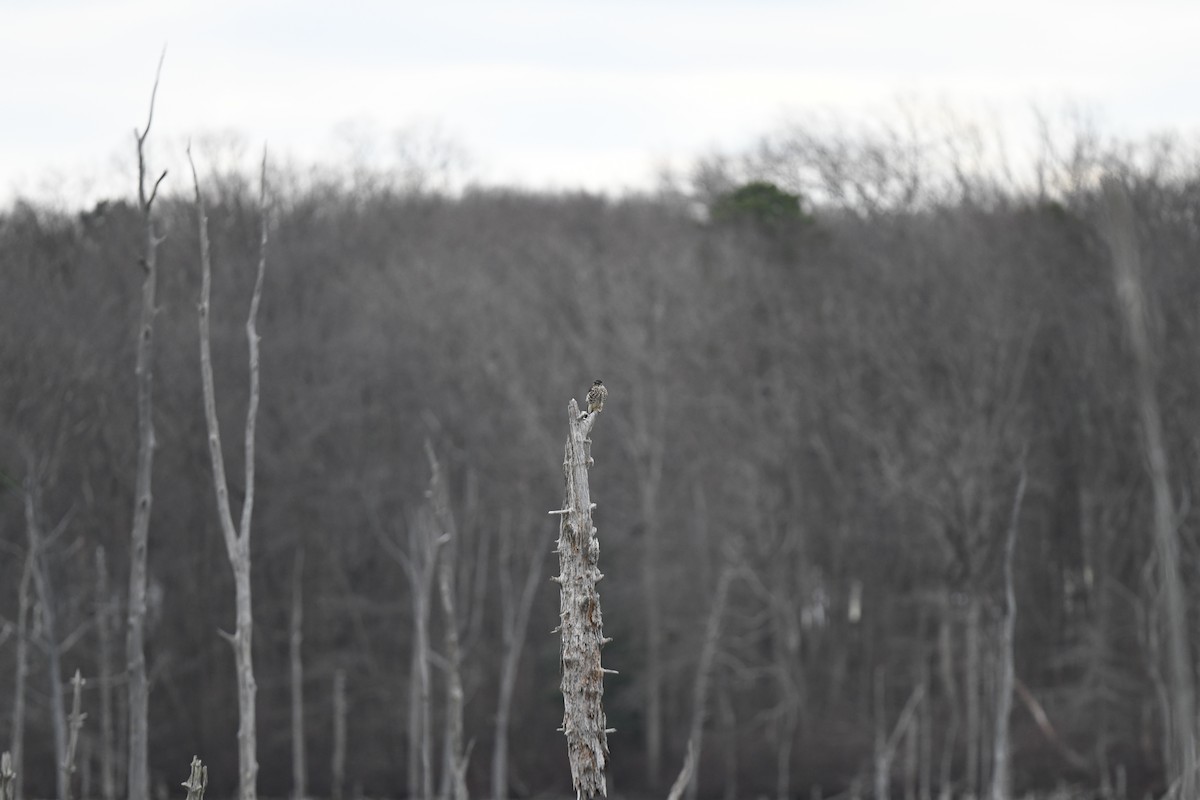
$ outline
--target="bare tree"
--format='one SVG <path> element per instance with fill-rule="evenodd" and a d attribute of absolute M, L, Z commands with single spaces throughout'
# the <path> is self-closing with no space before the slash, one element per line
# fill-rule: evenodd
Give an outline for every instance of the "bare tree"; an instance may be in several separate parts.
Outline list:
<path fill-rule="evenodd" d="M 684 796 L 689 800 L 695 800 L 698 788 L 695 764 L 700 758 L 703 750 L 703 732 L 707 715 L 709 686 L 713 664 L 720 644 L 722 620 L 730 588 L 735 572 L 734 559 L 730 556 L 726 560 L 717 580 L 717 585 L 705 628 L 704 638 L 693 687 L 692 714 L 688 743 L 688 759 L 693 765 L 684 783 Z"/>
<path fill-rule="evenodd" d="M 69 732 L 67 743 L 60 768 L 65 787 L 64 800 L 70 800 L 72 779 L 76 770 L 76 755 L 79 742 L 79 735 L 87 715 L 81 709 L 81 701 L 82 689 L 85 681 L 77 668 L 72 680 L 73 693 L 72 709 L 67 721 Z M 82 794 L 86 797 L 86 791 Z"/>
<path fill-rule="evenodd" d="M 289 644 L 292 738 L 293 800 L 303 800 L 306 796 L 306 771 L 305 738 L 303 695 L 303 666 L 302 653 L 303 631 L 303 596 L 302 585 L 304 554 L 303 545 L 298 545 L 295 552 L 292 581 L 292 597 Z"/>
<path fill-rule="evenodd" d="M 250 532 L 254 499 L 255 435 L 259 397 L 259 341 L 257 319 L 266 265 L 269 221 L 267 211 L 266 151 L 261 162 L 260 188 L 261 239 L 257 272 L 246 327 L 249 356 L 249 396 L 244 437 L 245 493 L 239 526 L 235 528 L 231 510 L 217 415 L 211 355 L 209 302 L 212 275 L 207 219 L 194 164 L 189 149 L 188 156 L 194 182 L 202 273 L 202 285 L 199 309 L 200 357 L 205 412 L 219 521 L 235 580 L 236 626 L 234 635 L 223 634 L 234 650 L 239 702 L 239 800 L 255 800 L 257 771 L 255 698 L 257 688 L 253 670 Z"/>
<path fill-rule="evenodd" d="M 46 551 L 49 544 L 64 531 L 70 516 L 69 511 L 52 532 L 43 531 L 41 491 L 43 464 L 34 455 L 31 449 L 26 449 L 27 470 L 25 480 L 24 504 L 28 546 L 32 554 L 32 579 L 38 599 L 40 639 L 47 656 L 50 690 L 50 704 L 53 725 L 58 800 L 68 800 L 69 786 L 66 765 L 68 743 L 67 724 L 61 662 L 62 646 L 58 637 L 58 599 L 52 586 Z"/>
<path fill-rule="evenodd" d="M 98 677 L 100 701 L 99 728 L 101 794 L 104 800 L 115 800 L 116 794 L 113 730 L 113 690 L 114 678 L 112 668 L 112 641 L 116 603 L 109 588 L 106 554 L 104 546 L 97 546 L 95 553 L 96 593 L 94 613 L 98 644 Z"/>
<path fill-rule="evenodd" d="M 569 434 L 566 443 L 563 466 L 566 484 L 564 507 L 549 513 L 560 516 L 560 534 L 557 544 L 561 573 L 552 580 L 560 584 L 561 684 L 565 710 L 562 730 L 566 734 L 574 788 L 582 799 L 607 795 L 605 773 L 609 757 L 605 717 L 602 706 L 603 676 L 606 671 L 601 664 L 601 648 L 606 642 L 602 629 L 602 616 L 596 584 L 603 576 L 598 569 L 599 543 L 593 522 L 587 470 L 591 464 L 589 436 L 599 412 L 581 414 L 574 398 L 568 405 Z"/>
<path fill-rule="evenodd" d="M 149 800 L 148 743 L 148 685 L 144 651 L 146 604 L 148 534 L 152 502 L 152 475 L 155 440 L 153 421 L 153 345 L 157 279 L 157 248 L 163 240 L 156 232 L 152 212 L 158 189 L 167 173 L 163 171 L 148 192 L 145 155 L 145 143 L 153 123 L 154 107 L 165 50 L 158 63 L 146 126 L 140 133 L 135 130 L 138 162 L 138 196 L 144 234 L 144 250 L 140 262 L 143 269 L 142 300 L 136 362 L 138 427 L 138 443 L 133 520 L 131 539 L 126 655 L 128 676 L 129 733 L 128 800 Z"/>
<path fill-rule="evenodd" d="M 999 645 L 1000 651 L 1000 674 L 996 694 L 996 705 L 991 800 L 1007 800 L 1010 790 L 1009 742 L 1009 723 L 1015 679 L 1014 654 L 1015 623 L 1017 611 L 1014 584 L 1014 556 L 1019 525 L 1019 519 L 1026 488 L 1026 470 L 1022 459 L 1020 474 L 1005 542 L 1004 567 L 1005 608 Z"/>
<path fill-rule="evenodd" d="M 344 668 L 337 668 L 334 674 L 332 693 L 333 743 L 331 763 L 331 797 L 335 800 L 341 800 L 344 796 L 347 728 L 346 675 Z"/>
<path fill-rule="evenodd" d="M 5 758 L 11 756 L 11 764 L 15 765 L 15 771 L 9 783 L 12 800 L 23 800 L 23 767 L 24 733 L 26 714 L 26 686 L 28 674 L 28 662 L 30 591 L 37 553 L 34 548 L 28 548 L 18 590 L 18 607 L 16 629 L 14 684 L 14 697 L 10 740 L 11 752 L 5 752 Z"/>
<path fill-rule="evenodd" d="M 517 558 L 514 549 L 515 533 L 503 521 L 497 535 L 500 539 L 499 572 L 501 619 L 503 648 L 499 678 L 495 741 L 492 765 L 492 800 L 504 800 L 508 795 L 508 774 L 509 730 L 514 691 L 531 611 L 545 560 L 545 550 L 535 541 L 525 543 L 527 550 L 526 559 Z M 519 595 L 515 584 L 516 580 L 521 581 Z M 518 525 L 519 530 L 529 525 Z"/>
<path fill-rule="evenodd" d="M 1180 549 L 1175 508 L 1170 486 L 1168 457 L 1161 414 L 1155 389 L 1159 363 L 1151 333 L 1150 313 L 1143 285 L 1143 277 L 1132 206 L 1124 186 L 1113 177 L 1103 183 L 1106 238 L 1112 254 L 1117 295 L 1122 311 L 1133 359 L 1137 409 L 1153 495 L 1153 520 L 1162 605 L 1165 616 L 1170 703 L 1163 710 L 1171 724 L 1171 735 L 1166 743 L 1165 759 L 1170 779 L 1179 783 L 1176 797 L 1195 797 L 1197 759 L 1194 679 L 1192 669 L 1184 588 L 1180 567 Z"/>
<path fill-rule="evenodd" d="M 458 632 L 459 622 L 455 601 L 454 570 L 457 551 L 456 544 L 457 532 L 449 505 L 448 490 L 432 445 L 426 439 L 425 450 L 431 473 L 428 495 L 432 513 L 432 532 L 440 546 L 438 565 L 438 582 L 444 621 L 447 705 L 446 712 L 446 746 L 444 755 L 445 773 L 443 784 L 447 789 L 442 792 L 453 800 L 467 800 L 466 776 L 467 758 L 463 750 L 463 691 L 461 673 L 462 658 Z"/>

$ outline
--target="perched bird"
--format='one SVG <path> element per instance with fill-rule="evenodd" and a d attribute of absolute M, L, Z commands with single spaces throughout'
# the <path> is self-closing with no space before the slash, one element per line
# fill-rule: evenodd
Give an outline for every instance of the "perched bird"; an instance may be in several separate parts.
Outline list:
<path fill-rule="evenodd" d="M 587 394 L 587 410 L 589 414 L 595 412 L 601 411 L 608 396 L 608 391 L 601 380 L 596 379 Z"/>

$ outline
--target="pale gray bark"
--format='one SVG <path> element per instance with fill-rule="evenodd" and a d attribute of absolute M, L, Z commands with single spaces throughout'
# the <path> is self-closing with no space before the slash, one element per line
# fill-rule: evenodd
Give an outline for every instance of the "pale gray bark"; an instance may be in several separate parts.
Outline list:
<path fill-rule="evenodd" d="M 437 558 L 437 539 L 432 535 L 433 523 L 427 519 L 429 509 L 422 509 L 419 520 L 409 526 L 411 558 L 406 558 L 402 561 L 408 573 L 413 602 L 414 638 L 410 679 L 409 736 L 409 773 L 410 795 L 429 798 L 434 797 L 433 763 L 432 678 L 430 670 L 431 649 L 430 636 L 431 597 Z"/>
<path fill-rule="evenodd" d="M 981 602 L 974 589 L 970 589 L 967 603 L 965 639 L 965 669 L 964 684 L 965 706 L 965 731 L 964 744 L 966 749 L 965 768 L 965 781 L 966 791 L 977 797 L 981 784 L 980 744 L 982 736 L 981 703 L 982 665 Z"/>
<path fill-rule="evenodd" d="M 424 448 L 432 472 L 428 494 L 431 506 L 433 526 L 431 532 L 438 544 L 438 583 L 444 622 L 447 703 L 445 726 L 446 746 L 444 756 L 445 773 L 443 783 L 446 788 L 444 794 L 453 800 L 467 800 L 466 774 L 467 760 L 463 748 L 463 706 L 464 700 L 461 676 L 461 651 L 459 639 L 459 621 L 455 600 L 454 572 L 457 553 L 457 532 L 449 505 L 448 491 L 432 446 L 427 440 Z"/>
<path fill-rule="evenodd" d="M 114 677 L 112 667 L 112 643 L 115 602 L 108 584 L 108 574 L 105 549 L 99 545 L 95 552 L 96 585 L 95 618 L 98 644 L 99 722 L 98 739 L 99 749 L 101 795 L 104 800 L 115 800 L 116 795 L 114 731 L 113 724 L 113 691 Z"/>
<path fill-rule="evenodd" d="M 1026 487 L 1026 471 L 1023 462 L 1005 542 L 1004 571 L 1005 599 L 1005 612 L 1000 640 L 1000 672 L 997 689 L 995 728 L 993 740 L 993 766 L 991 790 L 991 800 L 1007 800 L 1010 792 L 1009 747 L 1009 722 L 1015 678 L 1014 657 L 1013 651 L 1017 610 L 1014 583 L 1014 558 L 1020 515 Z"/>
<path fill-rule="evenodd" d="M 203 765 L 199 758 L 194 756 L 192 761 L 188 780 L 181 785 L 187 790 L 186 800 L 203 800 L 208 781 L 208 776 L 207 767 Z"/>
<path fill-rule="evenodd" d="M 519 595 L 515 597 L 512 570 L 516 567 L 513 551 L 512 533 L 502 524 L 500 532 L 500 564 L 499 577 L 503 650 L 500 669 L 496 718 L 496 730 L 492 764 L 492 800 L 504 800 L 508 795 L 508 773 L 509 729 L 513 699 L 521 655 L 524 647 L 531 610 L 543 570 L 545 551 L 534 541 L 528 548 L 528 563 L 524 564 L 524 578 Z"/>
<path fill-rule="evenodd" d="M 13 769 L 13 760 L 10 751 L 4 751 L 0 756 L 0 800 L 14 800 L 14 785 L 16 774 Z"/>
<path fill-rule="evenodd" d="M 70 800 L 73 777 L 76 771 L 76 756 L 79 740 L 79 736 L 86 714 L 82 712 L 81 706 L 82 698 L 82 689 L 85 682 L 80 672 L 77 668 L 72 680 L 73 696 L 71 713 L 68 718 L 69 732 L 66 748 L 59 768 L 63 776 L 64 787 L 63 800 Z"/>
<path fill-rule="evenodd" d="M 303 692 L 303 668 L 302 651 L 303 629 L 303 603 L 302 580 L 304 557 L 303 547 L 298 545 L 295 555 L 293 571 L 289 645 L 293 787 L 293 800 L 304 800 L 307 794 L 306 781 L 306 760 Z"/>
<path fill-rule="evenodd" d="M 1196 797 L 1196 705 L 1184 587 L 1180 569 L 1180 555 L 1175 508 L 1171 492 L 1168 457 L 1163 424 L 1156 392 L 1159 361 L 1152 338 L 1150 313 L 1143 286 L 1143 277 L 1132 206 L 1122 183 L 1110 177 L 1103 183 L 1105 219 L 1104 231 L 1113 259 L 1117 297 L 1120 302 L 1133 358 L 1137 409 L 1153 495 L 1153 524 L 1159 574 L 1162 609 L 1165 614 L 1170 703 L 1162 711 L 1170 720 L 1172 732 L 1165 757 L 1170 779 L 1178 783 L 1176 797 Z"/>
<path fill-rule="evenodd" d="M 338 668 L 334 675 L 332 694 L 333 730 L 333 747 L 331 763 L 331 795 L 334 800 L 343 800 L 345 781 L 345 764 L 347 737 L 347 723 L 346 680 L 345 669 Z"/>
<path fill-rule="evenodd" d="M 602 629 L 602 616 L 596 584 L 603 576 L 598 569 L 599 543 L 592 519 L 593 508 L 588 480 L 590 433 L 600 412 L 581 415 L 576 401 L 572 398 L 568 407 L 569 432 L 564 453 L 565 500 L 562 508 L 550 513 L 560 516 L 560 533 L 557 545 L 561 573 L 553 579 L 560 585 L 561 687 L 564 699 L 563 731 L 566 735 L 574 788 L 581 799 L 607 795 L 605 772 L 609 757 L 605 719 L 602 704 L 604 670 L 601 664 L 601 649 L 605 641 Z"/>
<path fill-rule="evenodd" d="M 28 548 L 32 555 L 32 579 L 37 596 L 40 619 L 41 643 L 46 653 L 49 682 L 49 694 L 56 766 L 56 796 L 61 800 L 68 800 L 67 777 L 63 767 L 67 751 L 67 727 L 59 642 L 57 634 L 57 605 L 45 552 L 48 537 L 41 527 L 40 466 L 32 452 L 26 450 L 26 474 L 24 484 L 24 505 Z M 58 528 L 60 533 L 65 520 Z"/>
<path fill-rule="evenodd" d="M 162 240 L 155 232 L 152 210 L 159 186 L 167 174 L 164 170 L 148 193 L 146 183 L 145 142 L 151 128 L 164 51 L 157 68 L 146 126 L 142 132 L 135 131 L 138 166 L 138 196 L 144 231 L 144 251 L 140 261 L 143 271 L 142 299 L 135 370 L 137 388 L 138 444 L 133 521 L 131 533 L 127 636 L 126 649 L 128 696 L 128 800 L 149 800 L 148 743 L 148 685 L 144 652 L 146 601 L 148 533 L 152 502 L 152 474 L 155 437 L 153 422 L 153 338 L 156 309 L 157 249 Z"/>
<path fill-rule="evenodd" d="M 28 622 L 30 611 L 30 592 L 33 573 L 35 566 L 36 550 L 28 548 L 18 592 L 18 611 L 15 650 L 14 700 L 10 741 L 12 762 L 15 772 L 10 784 L 11 797 L 15 800 L 23 800 L 23 754 L 27 680 L 28 674 L 28 653 L 29 633 Z"/>
<path fill-rule="evenodd" d="M 874 684 L 874 715 L 876 719 L 876 736 L 874 752 L 874 791 L 876 800 L 888 800 L 893 764 L 898 745 L 906 735 L 916 719 L 916 713 L 924 697 L 925 687 L 920 684 L 913 690 L 901 711 L 897 721 L 889 736 L 886 730 L 884 695 L 884 674 L 882 668 L 876 668 Z"/>
<path fill-rule="evenodd" d="M 716 589 L 706 624 L 704 639 L 693 685 L 692 714 L 688 743 L 688 755 L 681 778 L 685 772 L 688 778 L 683 782 L 683 790 L 688 800 L 695 800 L 698 790 L 698 782 L 696 774 L 703 751 L 703 732 L 708 713 L 708 697 L 712 668 L 720 642 L 722 621 L 730 587 L 735 571 L 733 562 L 725 563 L 718 578 Z"/>
<path fill-rule="evenodd" d="M 259 394 L 259 339 L 256 326 L 264 279 L 267 251 L 269 222 L 267 213 L 266 156 L 264 151 L 260 179 L 261 240 L 258 267 L 245 329 L 249 352 L 249 395 L 244 436 L 245 494 L 239 526 L 235 527 L 230 507 L 215 399 L 215 391 L 211 359 L 209 302 L 212 276 L 206 215 L 198 181 L 189 148 L 188 156 L 192 169 L 199 231 L 202 274 L 201 300 L 199 305 L 200 359 L 210 458 L 212 465 L 219 521 L 234 576 L 235 590 L 236 628 L 232 636 L 224 634 L 234 650 L 239 706 L 238 750 L 239 754 L 239 800 L 255 800 L 258 766 L 256 752 L 256 690 L 252 654 L 252 606 L 250 532 L 255 493 L 255 436 Z"/>

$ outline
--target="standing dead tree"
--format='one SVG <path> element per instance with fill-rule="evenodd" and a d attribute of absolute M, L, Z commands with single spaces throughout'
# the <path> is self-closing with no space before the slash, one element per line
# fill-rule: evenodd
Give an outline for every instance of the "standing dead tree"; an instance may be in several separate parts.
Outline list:
<path fill-rule="evenodd" d="M 151 481 L 155 440 L 153 422 L 153 376 L 152 371 L 154 319 L 156 312 L 157 249 L 163 240 L 156 232 L 151 210 L 158 190 L 167 173 L 163 172 L 147 192 L 145 143 L 151 128 L 164 51 L 157 68 L 146 126 L 142 132 L 135 131 L 138 166 L 138 195 L 143 224 L 145 244 L 140 263 L 143 269 L 142 301 L 135 370 L 137 387 L 138 441 L 133 522 L 131 536 L 126 654 L 128 677 L 128 719 L 129 741 L 127 791 L 129 800 L 149 800 L 148 750 L 148 683 L 145 664 L 144 639 L 146 606 L 148 532 L 152 501 Z"/>
<path fill-rule="evenodd" d="M 1194 676 L 1191 662 L 1184 586 L 1180 568 L 1180 554 L 1175 507 L 1171 492 L 1166 441 L 1156 391 L 1159 364 L 1151 334 L 1150 314 L 1144 288 L 1132 206 L 1123 184 L 1110 177 L 1103 184 L 1105 219 L 1104 231 L 1112 254 L 1117 294 L 1125 321 L 1133 363 L 1137 409 L 1153 496 L 1153 524 L 1160 583 L 1159 589 L 1165 617 L 1169 683 L 1169 701 L 1163 710 L 1170 722 L 1171 737 L 1165 746 L 1165 760 L 1170 778 L 1178 783 L 1177 798 L 1195 797 L 1197 760 Z"/>
<path fill-rule="evenodd" d="M 520 554 L 520 547 L 513 544 L 518 532 L 530 527 L 524 520 L 512 527 L 508 517 L 502 514 L 499 532 L 499 573 L 501 632 L 503 647 L 499 677 L 498 698 L 495 722 L 495 740 L 492 765 L 492 800 L 505 800 L 508 796 L 509 729 L 520 660 L 532 607 L 543 571 L 546 552 L 535 542 L 524 542 L 527 551 Z M 518 593 L 517 581 L 521 582 Z"/>
<path fill-rule="evenodd" d="M 609 756 L 606 722 L 602 706 L 603 676 L 606 671 L 601 664 L 601 648 L 608 641 L 603 637 L 601 609 L 596 585 L 603 576 L 598 568 L 599 544 L 592 517 L 588 470 L 591 464 L 589 436 L 599 412 L 581 414 L 576 400 L 572 399 L 568 407 L 569 434 L 566 442 L 563 468 L 566 486 L 564 507 L 549 513 L 560 516 L 560 534 L 557 544 L 561 573 L 552 579 L 560 585 L 561 683 L 565 710 L 562 730 L 566 735 L 574 788 L 581 799 L 606 795 L 605 771 Z"/>
<path fill-rule="evenodd" d="M 249 348 L 249 393 L 244 439 L 245 494 L 239 526 L 235 528 L 231 511 L 216 407 L 211 355 L 209 306 L 212 275 L 207 219 L 196 172 L 189 148 L 188 157 L 194 183 L 202 274 L 201 300 L 199 305 L 200 357 L 205 411 L 219 520 L 235 580 L 236 626 L 234 635 L 222 633 L 234 649 L 239 703 L 239 800 L 255 800 L 257 771 L 255 698 L 257 689 L 253 670 L 250 531 L 254 499 L 255 435 L 259 396 L 259 339 L 256 326 L 264 279 L 268 240 L 266 153 L 264 149 L 260 177 L 261 238 L 258 267 L 245 329 Z"/>
<path fill-rule="evenodd" d="M 16 774 L 13 769 L 11 755 L 9 751 L 4 751 L 0 758 L 0 800 L 13 800 L 14 796 L 13 787 Z"/>
<path fill-rule="evenodd" d="M 1010 789 L 1010 758 L 1009 727 L 1015 679 L 1014 652 L 1015 626 L 1017 610 L 1014 582 L 1014 558 L 1020 516 L 1027 483 L 1027 473 L 1023 459 L 1005 543 L 1004 558 L 1004 575 L 1005 607 L 1000 640 L 1000 672 L 996 694 L 995 730 L 993 740 L 994 749 L 991 800 L 1008 800 Z"/>
<path fill-rule="evenodd" d="M 303 665 L 302 654 L 303 632 L 303 596 L 302 585 L 304 550 L 302 545 L 298 545 L 295 552 L 292 581 L 292 600 L 289 629 L 289 647 L 293 788 L 293 800 L 304 800 L 307 794 L 306 781 L 306 758 L 303 704 Z"/>
<path fill-rule="evenodd" d="M 5 751 L 4 756 L 15 768 L 7 782 L 8 793 L 3 800 L 23 800 L 23 762 L 26 697 L 26 685 L 28 674 L 29 621 L 31 598 L 31 585 L 37 551 L 28 547 L 18 591 L 18 613 L 16 627 L 14 694 L 10 740 L 11 752 Z"/>
<path fill-rule="evenodd" d="M 427 494 L 431 505 L 433 532 L 441 546 L 438 564 L 438 581 L 445 628 L 446 689 L 447 693 L 446 721 L 445 774 L 443 795 L 453 800 L 467 800 L 466 774 L 467 757 L 463 749 L 463 714 L 464 696 L 461 674 L 461 650 L 459 638 L 459 620 L 455 602 L 454 571 L 457 554 L 457 531 L 449 504 L 448 489 L 432 445 L 426 439 L 425 450 L 431 471 L 430 485 Z"/>
<path fill-rule="evenodd" d="M 95 552 L 96 587 L 95 610 L 95 623 L 98 643 L 97 654 L 100 703 L 99 726 L 101 797 L 105 800 L 116 800 L 115 764 L 113 735 L 114 725 L 113 698 L 112 642 L 113 630 L 116 626 L 117 601 L 109 589 L 106 554 L 103 546 L 98 546 Z"/>
<path fill-rule="evenodd" d="M 40 643 L 46 654 L 50 683 L 49 701 L 53 723 L 54 747 L 58 769 L 56 773 L 57 797 L 61 800 L 69 800 L 69 780 L 65 765 L 68 743 L 67 726 L 61 660 L 63 645 L 58 636 L 59 623 L 58 614 L 59 599 L 52 586 L 48 552 L 50 544 L 62 535 L 72 515 L 70 510 L 50 533 L 44 532 L 43 522 L 41 485 L 44 474 L 51 469 L 33 454 L 32 449 L 26 449 L 27 472 L 24 483 L 24 502 L 28 544 L 32 557 L 32 579 L 38 601 L 39 623 L 34 630 L 40 630 Z"/>
<path fill-rule="evenodd" d="M 73 693 L 72 710 L 68 718 L 69 734 L 63 761 L 59 767 L 64 775 L 65 789 L 64 800 L 70 800 L 72 779 L 76 771 L 76 757 L 79 741 L 79 735 L 87 714 L 81 711 L 81 699 L 82 689 L 85 681 L 77 668 L 72 680 Z M 87 793 L 81 791 L 81 796 L 86 797 Z"/>

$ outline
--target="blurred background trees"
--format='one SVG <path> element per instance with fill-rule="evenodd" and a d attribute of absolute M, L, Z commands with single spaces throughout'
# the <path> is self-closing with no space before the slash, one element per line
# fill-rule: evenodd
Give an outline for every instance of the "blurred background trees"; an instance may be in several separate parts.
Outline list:
<path fill-rule="evenodd" d="M 1016 618 L 1010 760 L 1015 790 L 1058 783 L 1162 789 L 1170 696 L 1151 528 L 1152 491 L 1143 462 L 1131 375 L 1092 176 L 1116 173 L 1130 191 L 1159 366 L 1158 395 L 1178 509 L 1182 574 L 1196 575 L 1197 520 L 1188 491 L 1197 484 L 1200 380 L 1200 173 L 1184 149 L 1128 144 L 1047 149 L 1031 189 L 979 168 L 987 153 L 884 136 L 826 137 L 791 128 L 743 160 L 704 164 L 686 187 L 622 199 L 479 188 L 444 194 L 437 180 L 304 180 L 282 173 L 259 326 L 263 338 L 253 575 L 260 791 L 270 797 L 291 792 L 294 586 L 301 586 L 305 741 L 310 795 L 402 794 L 411 773 L 415 630 L 430 643 L 434 698 L 444 697 L 444 615 L 417 609 L 403 564 L 428 517 L 426 440 L 437 454 L 456 533 L 453 586 L 471 791 L 520 796 L 570 787 L 560 725 L 556 593 L 544 579 L 560 499 L 561 413 L 598 376 L 611 388 L 595 470 L 608 646 L 606 696 L 614 786 L 633 793 L 668 783 L 684 754 L 708 613 L 729 569 L 698 776 L 701 797 L 834 792 L 875 783 L 877 730 L 889 733 L 915 696 L 885 782 L 920 798 L 989 786 L 1005 641 L 1004 547 L 1019 481 L 1026 477 L 1014 563 Z M 16 683 L 20 608 L 29 608 L 23 759 L 26 796 L 48 796 L 56 783 L 52 672 L 87 675 L 82 774 L 119 765 L 93 726 L 104 691 L 125 702 L 121 667 L 112 665 L 112 588 L 126 585 L 137 435 L 133 374 L 141 221 L 136 206 L 116 199 L 78 215 L 18 204 L 0 212 L 0 684 Z M 176 786 L 193 753 L 205 759 L 215 795 L 231 795 L 237 780 L 237 690 L 217 628 L 234 615 L 232 581 L 212 503 L 196 345 L 197 235 L 187 197 L 161 196 L 155 418 L 158 443 L 146 598 L 152 786 Z M 256 194 L 245 176 L 214 175 L 210 210 L 214 307 L 242 307 L 254 284 L 259 232 Z M 234 431 L 247 401 L 242 320 L 227 314 L 211 320 L 220 423 Z M 345 683 L 345 787 L 334 785 L 335 733 L 343 722 L 331 686 Z M 32 563 L 25 502 L 35 490 L 38 552 Z M 240 453 L 228 452 L 231 500 L 241 506 Z M 0 731 L 14 723 L 13 692 L 0 693 Z M 44 575 L 52 598 L 21 579 L 29 562 Z M 1200 591 L 1185 579 L 1188 619 L 1197 618 Z M 445 702 L 428 703 L 433 730 L 444 730 Z"/>

